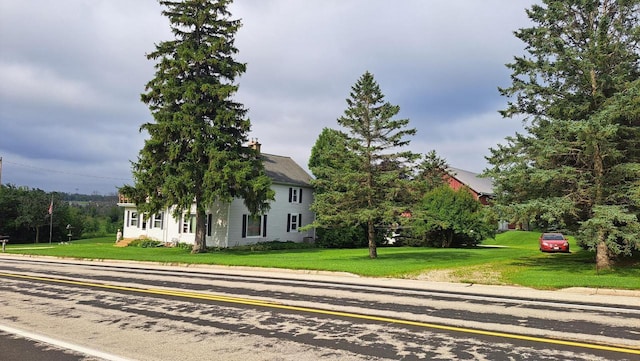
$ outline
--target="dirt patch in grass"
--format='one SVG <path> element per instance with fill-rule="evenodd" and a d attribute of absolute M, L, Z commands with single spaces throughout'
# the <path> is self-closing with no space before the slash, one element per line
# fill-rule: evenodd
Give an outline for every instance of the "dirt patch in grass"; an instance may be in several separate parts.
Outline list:
<path fill-rule="evenodd" d="M 501 272 L 482 266 L 475 266 L 471 267 L 466 267 L 462 268 L 426 271 L 417 275 L 415 278 L 419 280 L 438 282 L 469 283 L 474 283 L 496 285 L 504 285 Z"/>
<path fill-rule="evenodd" d="M 419 274 L 414 278 L 418 280 L 437 282 L 456 282 L 453 274 L 453 270 L 429 270 L 431 271 L 426 271 Z"/>

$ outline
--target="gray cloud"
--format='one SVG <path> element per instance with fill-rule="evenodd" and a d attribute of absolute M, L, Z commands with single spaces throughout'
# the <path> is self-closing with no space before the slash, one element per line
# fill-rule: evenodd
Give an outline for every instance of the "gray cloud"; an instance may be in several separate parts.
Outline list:
<path fill-rule="evenodd" d="M 523 46 L 511 33 L 529 25 L 524 11 L 531 3 L 492 0 L 465 2 L 434 0 L 405 0 L 392 3 L 380 0 L 236 0 L 231 9 L 234 18 L 242 18 L 243 26 L 237 34 L 238 60 L 248 63 L 247 73 L 241 77 L 237 98 L 248 108 L 253 127 L 250 136 L 259 138 L 265 152 L 290 156 L 305 167 L 312 147 L 323 127 L 338 127 L 336 119 L 343 114 L 352 84 L 367 70 L 374 74 L 389 102 L 401 106 L 401 117 L 411 119 L 411 125 L 419 130 L 410 148 L 421 153 L 434 149 L 456 167 L 481 172 L 489 148 L 522 127 L 518 121 L 501 119 L 497 112 L 507 104 L 495 88 L 509 84 L 509 73 L 504 64 L 523 52 Z M 142 123 L 152 120 L 147 107 L 139 101 L 145 85 L 153 76 L 153 63 L 144 57 L 161 41 L 171 39 L 169 25 L 157 1 L 97 0 L 68 0 L 57 2 L 0 0 L 0 156 L 4 158 L 2 182 L 50 190 L 109 193 L 131 180 L 130 160 L 135 160 L 146 136 L 137 132 Z"/>

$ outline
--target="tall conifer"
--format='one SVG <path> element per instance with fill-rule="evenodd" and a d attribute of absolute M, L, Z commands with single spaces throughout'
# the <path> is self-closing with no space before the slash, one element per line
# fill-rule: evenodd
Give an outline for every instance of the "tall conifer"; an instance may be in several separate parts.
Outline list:
<path fill-rule="evenodd" d="M 543 227 L 566 227 L 578 231 L 579 242 L 587 248 L 596 250 L 597 268 L 610 268 L 612 256 L 640 249 L 640 243 L 621 234 L 639 235 L 637 218 L 640 201 L 634 192 L 634 183 L 640 176 L 640 157 L 637 149 L 640 124 L 637 117 L 639 105 L 638 81 L 640 74 L 640 0 L 571 0 L 563 1 L 543 0 L 542 4 L 533 6 L 527 12 L 535 26 L 516 31 L 515 35 L 526 44 L 527 55 L 515 58 L 514 62 L 507 65 L 512 71 L 512 85 L 499 91 L 511 100 L 502 114 L 508 117 L 516 115 L 525 116 L 527 133 L 507 138 L 508 143 L 491 150 L 489 175 L 496 179 L 498 197 L 497 203 L 513 221 L 525 222 L 532 221 Z"/>
<path fill-rule="evenodd" d="M 392 119 L 399 113 L 400 107 L 385 101 L 379 86 L 371 73 L 365 72 L 352 88 L 344 115 L 338 119 L 338 124 L 344 128 L 345 132 L 325 130 L 314 147 L 315 152 L 309 165 L 318 178 L 314 184 L 322 190 L 316 196 L 312 209 L 316 212 L 316 226 L 339 225 L 343 226 L 366 225 L 370 258 L 377 258 L 376 238 L 380 238 L 387 231 L 389 226 L 397 222 L 399 216 L 408 206 L 402 202 L 402 195 L 410 185 L 408 176 L 412 171 L 408 168 L 420 155 L 401 149 L 409 144 L 407 137 L 415 134 L 415 129 L 407 128 L 409 119 Z"/>
<path fill-rule="evenodd" d="M 148 59 L 156 61 L 154 78 L 148 82 L 142 101 L 148 105 L 154 120 L 140 127 L 150 135 L 132 168 L 136 186 L 124 189 L 136 202 L 141 212 L 154 213 L 166 207 L 172 207 L 174 217 L 190 217 L 189 213 L 194 203 L 196 221 L 194 253 L 205 251 L 205 232 L 207 207 L 218 201 L 229 202 L 235 197 L 242 198 L 251 213 L 258 214 L 268 209 L 268 201 L 273 195 L 257 151 L 245 146 L 251 122 L 246 118 L 246 109 L 233 99 L 238 87 L 234 80 L 246 71 L 246 65 L 233 59 L 238 51 L 234 45 L 235 35 L 241 24 L 239 20 L 232 20 L 228 10 L 231 0 L 192 0 L 174 1 L 162 0 L 161 4 L 166 8 L 162 13 L 169 19 L 175 40 L 159 42 L 155 51 L 147 55 Z"/>

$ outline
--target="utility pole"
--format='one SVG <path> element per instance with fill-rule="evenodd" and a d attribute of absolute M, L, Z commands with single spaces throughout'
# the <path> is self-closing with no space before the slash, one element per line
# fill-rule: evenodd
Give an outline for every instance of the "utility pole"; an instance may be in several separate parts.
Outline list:
<path fill-rule="evenodd" d="M 2 157 L 0 157 L 0 187 L 2 184 L 2 180 L 1 182 L 2 174 Z"/>

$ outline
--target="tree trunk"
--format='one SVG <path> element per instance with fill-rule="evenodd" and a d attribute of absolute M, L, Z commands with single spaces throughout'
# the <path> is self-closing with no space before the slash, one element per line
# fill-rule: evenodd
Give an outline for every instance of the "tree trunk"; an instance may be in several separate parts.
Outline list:
<path fill-rule="evenodd" d="M 606 270 L 610 269 L 612 265 L 609 253 L 608 247 L 604 239 L 604 233 L 600 231 L 598 243 L 596 249 L 596 271 L 598 272 L 602 270 Z"/>
<path fill-rule="evenodd" d="M 372 260 L 373 259 L 377 258 L 377 251 L 375 239 L 375 233 L 374 222 L 372 221 L 368 221 L 368 238 L 369 252 L 369 256 Z"/>
<path fill-rule="evenodd" d="M 196 212 L 196 229 L 194 243 L 191 253 L 194 254 L 204 252 L 206 252 L 206 211 L 198 209 Z"/>
<path fill-rule="evenodd" d="M 597 205 L 603 204 L 603 189 L 604 169 L 604 165 L 598 142 L 596 140 L 594 148 L 594 171 L 595 193 L 595 199 L 594 204 Z M 598 242 L 596 248 L 596 271 L 611 269 L 611 261 L 608 246 L 605 241 L 606 237 L 604 230 L 600 230 L 598 233 Z"/>
<path fill-rule="evenodd" d="M 445 232 L 442 244 L 442 248 L 450 248 L 453 241 L 453 237 L 454 233 L 452 232 Z"/>

